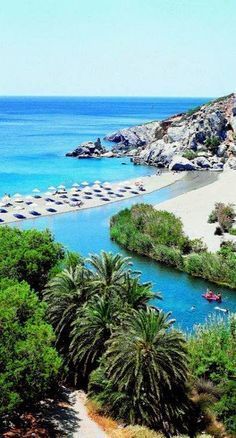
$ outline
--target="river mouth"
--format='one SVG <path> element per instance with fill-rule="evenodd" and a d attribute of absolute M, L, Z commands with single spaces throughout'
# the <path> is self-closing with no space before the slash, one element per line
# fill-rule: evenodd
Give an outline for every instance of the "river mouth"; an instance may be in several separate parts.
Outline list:
<path fill-rule="evenodd" d="M 167 311 L 172 311 L 172 315 L 176 320 L 176 324 L 185 330 L 191 330 L 195 324 L 203 323 L 210 314 L 222 314 L 216 309 L 214 303 L 210 303 L 202 298 L 201 294 L 209 287 L 215 291 L 223 293 L 223 302 L 220 306 L 236 312 L 236 292 L 227 288 L 218 286 L 202 279 L 192 277 L 186 274 L 165 266 L 146 258 L 132 254 L 120 247 L 110 239 L 109 232 L 110 217 L 122 209 L 141 202 L 149 203 L 154 205 L 164 201 L 212 183 L 219 177 L 217 173 L 207 172 L 194 172 L 188 173 L 180 180 L 169 186 L 151 193 L 93 209 L 30 220 L 17 224 L 21 229 L 36 228 L 40 230 L 48 228 L 53 232 L 55 239 L 63 244 L 67 249 L 75 251 L 86 257 L 91 253 L 98 253 L 102 250 L 116 252 L 131 256 L 134 269 L 142 272 L 142 281 L 152 281 L 154 290 L 162 292 L 163 300 L 152 303 Z"/>

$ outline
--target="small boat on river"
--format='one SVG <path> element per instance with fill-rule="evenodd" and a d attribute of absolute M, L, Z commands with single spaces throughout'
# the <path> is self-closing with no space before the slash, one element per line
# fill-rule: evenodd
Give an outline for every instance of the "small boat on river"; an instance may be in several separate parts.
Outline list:
<path fill-rule="evenodd" d="M 202 297 L 211 302 L 216 302 L 221 303 L 222 301 L 222 297 L 220 293 L 219 294 L 215 294 L 214 292 L 207 290 L 203 295 L 202 293 Z"/>

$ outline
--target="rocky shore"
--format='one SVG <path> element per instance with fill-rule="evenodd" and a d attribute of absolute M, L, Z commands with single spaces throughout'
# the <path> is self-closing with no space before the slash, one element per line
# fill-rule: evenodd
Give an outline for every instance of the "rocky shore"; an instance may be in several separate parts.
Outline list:
<path fill-rule="evenodd" d="M 111 158 L 116 155 L 111 151 L 108 151 L 102 144 L 100 138 L 99 138 L 95 141 L 90 141 L 82 143 L 74 150 L 65 154 L 68 157 L 75 157 L 81 159 L 106 157 Z"/>
<path fill-rule="evenodd" d="M 165 167 L 171 170 L 194 170 L 209 169 L 213 170 L 236 169 L 236 94 L 233 94 L 220 98 L 184 113 L 178 114 L 162 121 L 155 121 L 141 125 L 121 130 L 105 137 L 106 140 L 117 143 L 113 151 L 132 156 L 132 161 L 136 164 L 145 164 L 160 167 Z"/>

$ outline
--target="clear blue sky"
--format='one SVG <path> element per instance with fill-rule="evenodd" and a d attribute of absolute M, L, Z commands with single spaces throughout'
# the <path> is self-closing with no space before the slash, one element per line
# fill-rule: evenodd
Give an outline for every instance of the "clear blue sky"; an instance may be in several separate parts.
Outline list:
<path fill-rule="evenodd" d="M 217 96 L 226 94 L 236 90 L 236 0 L 0 0 L 0 95 L 74 95 L 169 96 Z"/>

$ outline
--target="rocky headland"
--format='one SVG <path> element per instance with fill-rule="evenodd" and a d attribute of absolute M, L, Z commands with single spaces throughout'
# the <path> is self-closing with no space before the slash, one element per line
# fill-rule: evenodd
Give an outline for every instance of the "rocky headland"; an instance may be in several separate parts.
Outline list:
<path fill-rule="evenodd" d="M 102 144 L 100 138 L 99 138 L 95 141 L 89 141 L 81 143 L 76 149 L 70 152 L 66 153 L 67 158 L 68 157 L 75 157 L 80 159 L 91 158 L 109 157 L 113 157 L 114 155 L 112 151 L 108 151 Z"/>
<path fill-rule="evenodd" d="M 136 164 L 145 164 L 160 167 L 165 167 L 171 170 L 199 170 L 203 169 L 220 170 L 229 168 L 236 169 L 236 94 L 231 94 L 215 100 L 193 109 L 185 113 L 178 114 L 162 121 L 155 121 L 141 125 L 121 130 L 105 137 L 106 140 L 116 143 L 113 152 L 121 153 L 132 156 L 132 161 Z"/>

